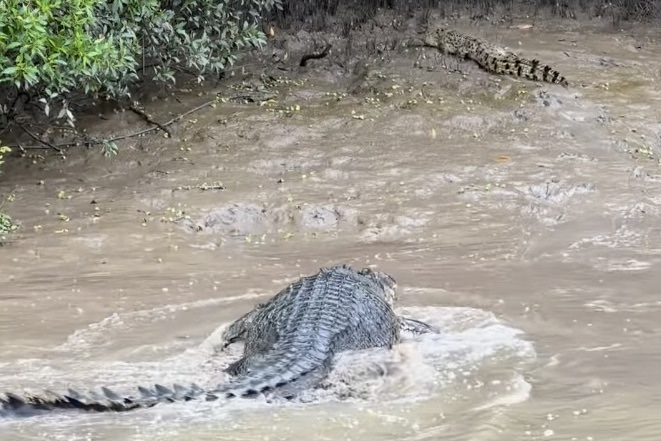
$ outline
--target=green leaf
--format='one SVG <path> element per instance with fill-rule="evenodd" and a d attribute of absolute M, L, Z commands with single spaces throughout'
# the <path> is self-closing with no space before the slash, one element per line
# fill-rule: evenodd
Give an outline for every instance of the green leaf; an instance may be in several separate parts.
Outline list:
<path fill-rule="evenodd" d="M 10 76 L 16 73 L 18 69 L 16 66 L 11 66 L 6 68 L 2 71 L 3 76 L 4 75 Z"/>

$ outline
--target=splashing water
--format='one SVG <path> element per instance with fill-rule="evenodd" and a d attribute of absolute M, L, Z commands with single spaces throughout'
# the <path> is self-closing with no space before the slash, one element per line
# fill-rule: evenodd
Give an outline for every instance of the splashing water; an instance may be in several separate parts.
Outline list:
<path fill-rule="evenodd" d="M 416 420 L 430 410 L 436 415 L 451 414 L 459 408 L 483 409 L 515 403 L 526 400 L 530 387 L 516 370 L 535 359 L 533 344 L 521 338 L 522 331 L 501 324 L 492 313 L 477 309 L 454 307 L 401 308 L 398 312 L 433 324 L 441 330 L 440 335 L 405 336 L 404 342 L 391 351 L 381 349 L 341 354 L 323 389 L 303 394 L 303 402 L 267 404 L 264 399 L 205 402 L 174 403 L 122 414 L 83 414 L 75 412 L 58 412 L 25 420 L 9 419 L 0 423 L 0 432 L 12 433 L 13 440 L 46 439 L 57 440 L 96 439 L 148 440 L 157 439 L 207 439 L 221 434 L 229 439 L 252 439 L 276 435 L 279 440 L 304 434 L 320 435 L 318 422 L 323 419 L 322 432 L 329 437 L 358 425 L 366 438 L 383 439 L 369 421 L 375 418 L 392 426 L 389 433 L 418 433 L 421 429 L 420 423 L 409 420 L 411 409 L 415 407 Z M 190 313 L 210 306 L 209 302 L 198 302 L 114 315 L 74 333 L 56 352 L 68 352 L 71 358 L 55 361 L 47 359 L 21 359 L 0 365 L 0 386 L 5 390 L 40 392 L 46 389 L 60 391 L 70 387 L 83 391 L 108 385 L 119 393 L 133 394 L 137 385 L 182 383 L 210 386 L 227 380 L 222 368 L 240 356 L 242 345 L 234 345 L 224 352 L 215 351 L 226 323 L 221 325 L 199 344 L 180 349 L 181 343 L 168 342 L 152 349 L 154 354 L 175 352 L 162 359 L 134 362 L 98 359 L 93 347 L 111 339 L 118 332 L 136 331 L 144 323 L 171 319 L 183 311 Z"/>

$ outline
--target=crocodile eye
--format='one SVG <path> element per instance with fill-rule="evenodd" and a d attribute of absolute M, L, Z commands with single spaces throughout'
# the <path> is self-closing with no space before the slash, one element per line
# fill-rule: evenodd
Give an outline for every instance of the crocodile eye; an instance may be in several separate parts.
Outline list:
<path fill-rule="evenodd" d="M 366 276 L 370 276 L 374 278 L 375 277 L 375 273 L 369 268 L 364 268 L 359 271 L 358 270 L 358 274 Z"/>

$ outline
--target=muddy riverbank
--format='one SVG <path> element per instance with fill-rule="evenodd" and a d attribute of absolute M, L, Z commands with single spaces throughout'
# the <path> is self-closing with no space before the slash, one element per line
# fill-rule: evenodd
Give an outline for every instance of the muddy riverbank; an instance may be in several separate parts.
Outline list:
<path fill-rule="evenodd" d="M 2 176 L 2 190 L 13 199 L 4 207 L 22 226 L 0 253 L 0 390 L 84 389 L 98 383 L 126 391 L 143 382 L 215 382 L 228 359 L 214 357 L 211 349 L 218 328 L 300 275 L 337 262 L 375 266 L 394 275 L 401 288 L 401 305 L 444 327 L 445 337 L 407 345 L 395 354 L 402 369 L 388 384 L 365 384 L 362 400 L 341 403 L 335 390 L 312 405 L 273 408 L 258 402 L 224 408 L 190 403 L 119 416 L 54 415 L 39 421 L 0 422 L 2 440 L 59 439 L 131 440 L 273 439 L 290 440 L 309 433 L 324 439 L 468 439 L 656 440 L 660 435 L 657 370 L 661 359 L 658 288 L 661 243 L 659 185 L 661 46 L 657 29 L 614 31 L 597 26 L 549 22 L 528 28 L 455 26 L 551 64 L 571 81 L 568 89 L 489 75 L 470 64 L 435 55 L 431 49 L 385 49 L 355 70 L 362 53 L 313 61 L 304 69 L 294 67 L 310 36 L 299 35 L 272 46 L 281 58 L 290 45 L 290 61 L 237 72 L 215 88 L 182 90 L 146 105 L 163 120 L 220 94 L 227 101 L 191 115 L 174 127 L 172 139 L 152 136 L 127 140 L 114 160 L 101 157 L 97 151 L 71 150 L 64 160 L 48 153 L 32 162 L 12 160 Z M 125 133 L 141 124 L 135 114 L 108 114 L 105 121 L 89 115 L 83 122 L 101 133 Z M 228 99 L 244 92 L 275 93 L 273 100 L 243 103 Z M 350 365 L 336 375 L 354 375 Z"/>

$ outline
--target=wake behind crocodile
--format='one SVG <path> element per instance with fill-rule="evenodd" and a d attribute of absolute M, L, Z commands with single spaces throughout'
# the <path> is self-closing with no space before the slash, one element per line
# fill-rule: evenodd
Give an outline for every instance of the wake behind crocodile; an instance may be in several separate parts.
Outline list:
<path fill-rule="evenodd" d="M 37 419 L 0 421 L 0 433 L 7 431 L 17 440 L 50 439 L 97 439 L 96 433 L 106 439 L 147 440 L 152 439 L 238 439 L 264 438 L 264 427 L 269 427 L 268 434 L 283 436 L 288 433 L 317 435 L 320 431 L 335 434 L 354 424 L 369 424 L 374 419 L 391 421 L 392 431 L 404 435 L 421 424 L 410 419 L 413 413 L 418 419 L 426 413 L 451 415 L 456 412 L 522 401 L 527 398 L 529 387 L 518 370 L 535 359 L 534 346 L 522 337 L 522 332 L 502 324 L 491 312 L 470 308 L 444 307 L 416 307 L 412 308 L 395 308 L 397 312 L 426 322 L 441 329 L 441 333 L 406 337 L 392 351 L 377 349 L 341 354 L 323 389 L 306 392 L 300 402 L 279 401 L 268 403 L 263 399 L 206 402 L 202 401 L 174 403 L 122 414 L 57 413 L 42 416 Z M 119 334 L 135 332 L 153 321 L 176 323 L 183 316 L 210 309 L 208 301 L 171 306 L 172 313 L 164 317 L 162 308 L 114 315 L 75 333 L 75 338 L 68 339 L 67 349 L 60 347 L 57 352 L 68 351 L 72 358 L 61 357 L 56 363 L 49 357 L 18 360 L 0 365 L 0 389 L 7 390 L 23 387 L 29 392 L 40 393 L 45 386 L 58 393 L 70 387 L 83 391 L 103 384 L 118 393 L 131 393 L 138 384 L 187 384 L 194 380 L 203 387 L 217 384 L 227 378 L 223 370 L 242 355 L 240 344 L 218 352 L 218 344 L 229 323 L 224 323 L 195 345 L 188 340 L 137 346 L 129 361 L 107 360 L 90 350 L 87 341 L 97 342 L 111 340 Z M 143 359 L 150 346 L 151 360 L 131 361 L 131 358 Z M 429 418 L 424 424 L 439 424 L 436 418 Z M 76 353 L 89 355 L 82 360 Z M 322 419 L 324 428 L 317 427 Z"/>

